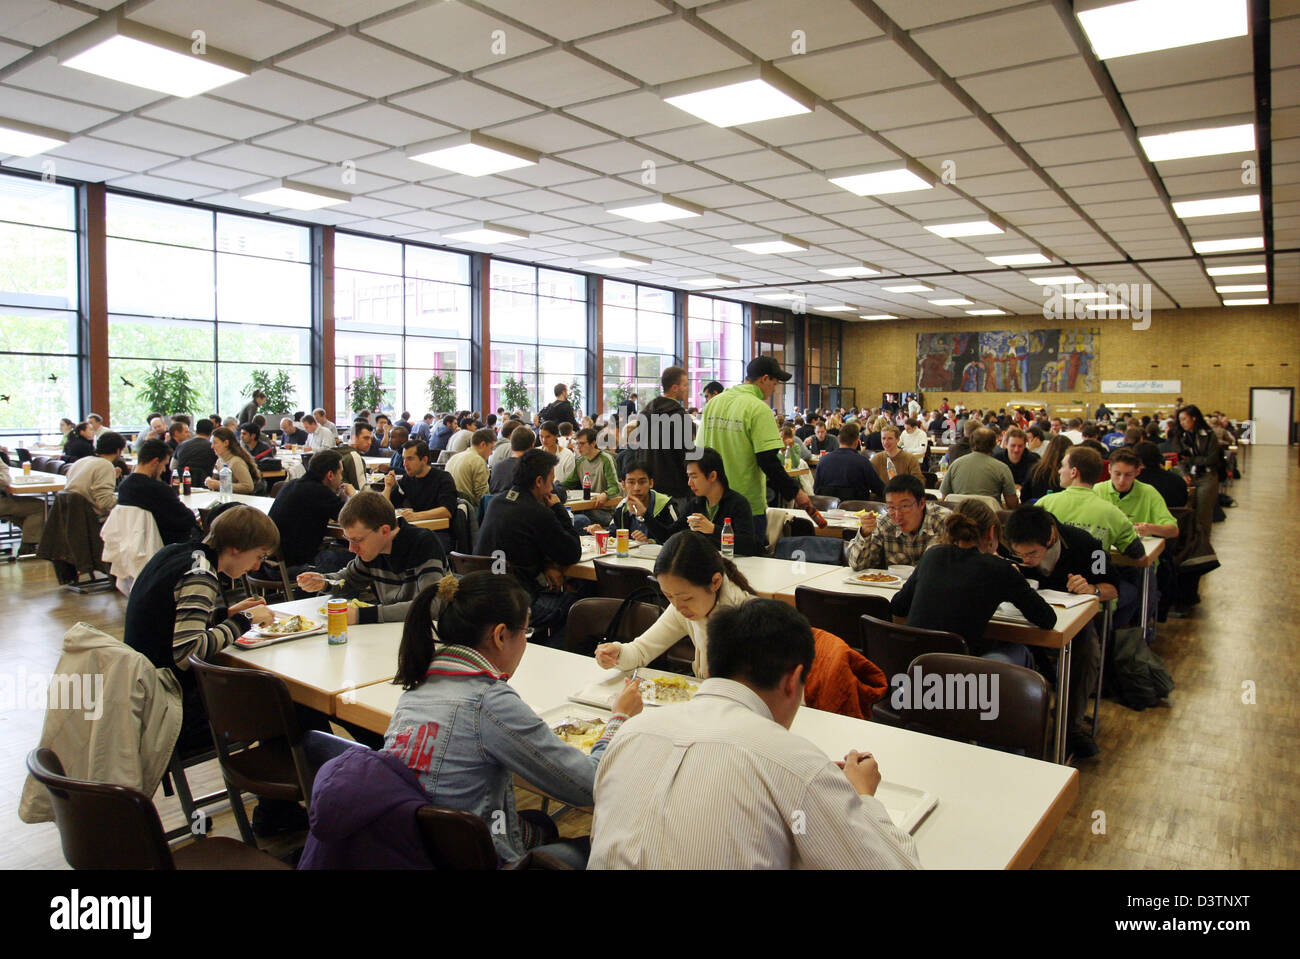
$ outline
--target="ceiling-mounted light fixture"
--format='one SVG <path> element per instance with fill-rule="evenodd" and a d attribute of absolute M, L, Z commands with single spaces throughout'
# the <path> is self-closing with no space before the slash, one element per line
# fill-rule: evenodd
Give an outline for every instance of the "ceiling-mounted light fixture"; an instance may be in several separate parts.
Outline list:
<path fill-rule="evenodd" d="M 1247 114 L 1230 117 L 1190 121 L 1140 128 L 1138 132 L 1139 140 L 1149 160 L 1156 162 L 1254 151 L 1256 147 L 1254 118 Z"/>
<path fill-rule="evenodd" d="M 582 261 L 585 264 L 610 269 L 621 269 L 651 265 L 654 260 L 632 254 L 620 252 L 612 256 Z"/>
<path fill-rule="evenodd" d="M 1006 224 L 1000 218 L 982 215 L 966 217 L 938 222 L 923 224 L 925 229 L 943 238 L 956 238 L 1000 234 L 1005 232 Z"/>
<path fill-rule="evenodd" d="M 666 102 L 719 127 L 727 127 L 812 112 L 816 96 L 809 90 L 768 64 L 762 63 L 663 85 L 658 91 Z"/>
<path fill-rule="evenodd" d="M 936 178 L 926 169 L 910 159 L 899 159 L 869 165 L 837 169 L 824 173 L 831 183 L 858 196 L 870 196 L 930 189 L 935 186 Z"/>
<path fill-rule="evenodd" d="M 1246 0 L 1093 0 L 1075 0 L 1074 11 L 1097 57 L 1102 60 L 1186 46 L 1247 35 L 1249 25 Z"/>
<path fill-rule="evenodd" d="M 733 246 L 751 253 L 762 255 L 785 253 L 805 252 L 809 250 L 809 244 L 792 236 L 781 234 L 737 242 L 733 242 Z"/>
<path fill-rule="evenodd" d="M 348 202 L 354 197 L 347 193 L 287 179 L 277 179 L 248 188 L 249 192 L 241 193 L 242 199 L 274 207 L 306 211 L 315 210 Z"/>
<path fill-rule="evenodd" d="M 0 118 L 0 153 L 21 157 L 27 157 L 39 154 L 53 148 L 65 145 L 69 142 L 71 135 L 57 130 L 6 118 Z"/>
<path fill-rule="evenodd" d="M 254 61 L 208 46 L 200 53 L 194 53 L 194 40 L 127 19 L 119 12 L 109 14 L 71 33 L 57 44 L 56 55 L 61 65 L 132 85 L 179 97 L 189 97 L 200 94 L 248 76 L 254 68 Z"/>
<path fill-rule="evenodd" d="M 605 212 L 648 223 L 700 216 L 707 211 L 704 207 L 667 195 L 660 195 L 653 199 L 624 201 L 605 206 Z"/>
<path fill-rule="evenodd" d="M 490 175 L 537 164 L 542 156 L 539 152 L 477 131 L 470 131 L 415 144 L 407 149 L 406 154 L 409 159 L 471 177 Z"/>
<path fill-rule="evenodd" d="M 457 241 L 485 245 L 504 243 L 515 243 L 529 238 L 530 234 L 525 231 L 486 222 L 483 222 L 462 228 L 457 228 L 455 232 L 448 232 L 443 234 L 445 238 Z"/>

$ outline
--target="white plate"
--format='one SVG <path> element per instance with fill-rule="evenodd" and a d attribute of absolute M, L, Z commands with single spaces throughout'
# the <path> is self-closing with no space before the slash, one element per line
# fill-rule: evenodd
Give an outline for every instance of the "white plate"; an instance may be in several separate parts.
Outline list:
<path fill-rule="evenodd" d="M 911 787 L 882 780 L 876 790 L 875 797 L 886 809 L 895 825 L 909 834 L 913 833 L 937 803 L 937 797 L 930 793 Z"/>
<path fill-rule="evenodd" d="M 260 637 L 276 639 L 288 639 L 311 634 L 322 631 L 327 627 L 326 623 L 317 622 L 313 620 L 314 625 L 309 628 L 289 633 L 271 631 L 262 627 L 254 626 L 248 631 Z"/>
<path fill-rule="evenodd" d="M 622 689 L 624 681 L 631 673 L 619 672 L 602 681 L 594 683 L 576 692 L 568 697 L 571 702 L 594 706 L 606 710 L 611 709 L 615 698 Z M 640 680 L 651 680 L 657 677 L 680 677 L 681 674 L 642 668 L 637 675 Z M 644 700 L 646 706 L 674 705 L 677 703 L 660 703 L 651 697 Z M 702 680 L 694 677 L 684 677 L 698 688 Z"/>
<path fill-rule="evenodd" d="M 883 570 L 866 569 L 858 572 L 846 578 L 843 582 L 862 587 L 877 587 L 889 589 L 899 589 L 905 581 Z M 873 582 L 865 582 L 858 580 L 858 576 L 872 573 L 891 576 L 891 581 Z"/>
<path fill-rule="evenodd" d="M 611 713 L 607 710 L 597 709 L 575 704 L 564 704 L 540 713 L 541 717 L 552 730 L 570 720 L 609 720 Z"/>

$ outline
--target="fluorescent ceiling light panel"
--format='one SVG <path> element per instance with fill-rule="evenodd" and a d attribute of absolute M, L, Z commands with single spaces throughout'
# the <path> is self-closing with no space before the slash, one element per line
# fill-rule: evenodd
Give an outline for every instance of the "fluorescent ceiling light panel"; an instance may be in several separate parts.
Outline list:
<path fill-rule="evenodd" d="M 1173 208 L 1176 215 L 1184 219 L 1231 214 L 1247 213 L 1261 211 L 1260 195 L 1256 193 L 1183 199 L 1173 201 Z"/>
<path fill-rule="evenodd" d="M 1236 238 L 1212 240 L 1194 241 L 1193 246 L 1195 252 L 1203 254 L 1210 253 L 1230 252 L 1244 250 L 1263 250 L 1263 237 L 1244 237 Z"/>
<path fill-rule="evenodd" d="M 934 292 L 933 288 L 920 284 L 907 284 L 905 285 L 889 286 L 883 287 L 883 291 L 894 293 L 927 293 Z"/>
<path fill-rule="evenodd" d="M 809 310 L 814 310 L 822 312 L 854 312 L 858 307 L 846 304 L 839 303 L 837 304 L 821 304 L 809 306 Z"/>
<path fill-rule="evenodd" d="M 1215 286 L 1216 293 L 1223 294 L 1268 292 L 1268 284 L 1239 284 L 1238 285 Z"/>
<path fill-rule="evenodd" d="M 862 277 L 880 274 L 882 271 L 878 268 L 869 264 L 863 264 L 844 267 L 826 268 L 820 269 L 819 272 L 838 277 Z"/>
<path fill-rule="evenodd" d="M 443 234 L 445 238 L 458 241 L 484 245 L 503 243 L 513 243 L 528 239 L 530 235 L 528 232 L 485 222 Z"/>
<path fill-rule="evenodd" d="M 987 256 L 986 259 L 998 266 L 1015 266 L 1048 265 L 1052 262 L 1050 258 L 1041 253 L 1023 253 L 1018 254 Z"/>
<path fill-rule="evenodd" d="M 1262 274 L 1266 273 L 1266 265 L 1258 264 L 1260 265 L 1243 265 L 1212 267 L 1207 268 L 1207 274 L 1212 277 L 1223 276 L 1232 276 L 1256 274 Z"/>
<path fill-rule="evenodd" d="M 1253 151 L 1257 147 L 1253 118 L 1242 116 L 1217 120 L 1203 120 L 1139 129 L 1139 140 L 1149 160 L 1155 162 Z"/>
<path fill-rule="evenodd" d="M 661 195 L 655 199 L 647 201 L 640 200 L 623 202 L 605 206 L 606 212 L 643 222 L 649 223 L 700 216 L 705 212 L 705 208 L 667 195 Z"/>
<path fill-rule="evenodd" d="M 1041 286 L 1070 286 L 1083 284 L 1084 280 L 1079 276 L 1071 274 L 1072 275 L 1052 276 L 1033 276 L 1027 277 L 1031 282 Z"/>
<path fill-rule="evenodd" d="M 784 235 L 774 235 L 745 241 L 733 243 L 734 247 L 756 254 L 762 255 L 783 253 L 806 252 L 809 248 L 809 244 L 792 236 Z"/>
<path fill-rule="evenodd" d="M 1068 293 L 1064 294 L 1064 299 L 1071 300 L 1104 299 L 1108 296 L 1105 292 L 1095 291 L 1097 292 L 1090 292 Z"/>
<path fill-rule="evenodd" d="M 1098 58 L 1102 60 L 1186 46 L 1248 35 L 1247 0 L 1131 0 L 1119 3 L 1094 1 L 1075 4 L 1075 13 Z"/>
<path fill-rule="evenodd" d="M 964 298 L 947 298 L 927 301 L 934 305 L 945 306 L 953 306 L 972 305 L 974 301 Z"/>
<path fill-rule="evenodd" d="M 202 54 L 192 52 L 193 40 L 126 19 L 119 13 L 103 17 L 59 42 L 56 55 L 63 66 L 178 97 L 194 96 L 246 77 L 253 71 L 253 61 L 208 46 Z"/>
<path fill-rule="evenodd" d="M 652 265 L 653 260 L 627 253 L 621 253 L 608 257 L 583 261 L 584 264 L 612 269 L 618 269 Z"/>
<path fill-rule="evenodd" d="M 866 320 L 895 320 L 899 317 L 889 314 L 875 314 L 873 315 L 862 315 L 858 318 Z"/>
<path fill-rule="evenodd" d="M 965 313 L 974 316 L 989 316 L 1008 315 L 1006 311 L 999 309 L 978 309 L 974 310 L 966 310 Z"/>
<path fill-rule="evenodd" d="M 27 157 L 39 154 L 56 147 L 66 145 L 71 138 L 71 134 L 15 120 L 0 118 L 0 153 L 20 157 Z"/>
<path fill-rule="evenodd" d="M 926 169 L 913 161 L 900 159 L 877 164 L 833 170 L 826 173 L 828 180 L 833 184 L 859 196 L 870 196 L 914 191 L 934 188 L 936 182 L 934 176 Z"/>
<path fill-rule="evenodd" d="M 979 215 L 948 221 L 924 224 L 925 229 L 941 237 L 953 238 L 1000 234 L 1005 232 L 1005 223 L 994 218 Z"/>
<path fill-rule="evenodd" d="M 660 94 L 666 102 L 719 127 L 727 127 L 811 112 L 816 99 L 811 92 L 778 70 L 765 63 L 668 84 L 660 88 Z"/>
<path fill-rule="evenodd" d="M 540 152 L 476 131 L 462 133 L 421 143 L 408 148 L 406 154 L 409 159 L 472 177 L 490 175 L 537 164 L 541 156 Z"/>
<path fill-rule="evenodd" d="M 303 211 L 315 210 L 348 202 L 352 199 L 352 195 L 344 192 L 331 190 L 310 184 L 284 179 L 279 179 L 250 188 L 251 192 L 241 194 L 242 199 L 254 202 L 263 203 L 276 208 L 285 208 Z"/>
<path fill-rule="evenodd" d="M 1129 305 L 1121 303 L 1116 304 L 1088 303 L 1084 306 L 1088 310 L 1098 312 L 1121 312 L 1129 310 Z"/>
<path fill-rule="evenodd" d="M 684 284 L 701 288 L 739 286 L 741 281 L 736 278 L 720 274 L 711 276 L 695 277 L 683 280 Z"/>
<path fill-rule="evenodd" d="M 1222 300 L 1225 306 L 1265 305 L 1269 305 L 1270 300 L 1267 297 L 1263 298 L 1248 298 L 1244 299 Z"/>

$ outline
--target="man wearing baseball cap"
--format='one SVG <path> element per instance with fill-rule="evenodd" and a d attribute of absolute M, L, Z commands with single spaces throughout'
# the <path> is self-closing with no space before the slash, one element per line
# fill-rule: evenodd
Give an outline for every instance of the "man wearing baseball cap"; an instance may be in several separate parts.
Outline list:
<path fill-rule="evenodd" d="M 745 382 L 724 391 L 706 403 L 696 443 L 697 447 L 711 447 L 721 454 L 731 489 L 743 495 L 750 503 L 755 532 L 761 542 L 767 542 L 765 477 L 783 500 L 794 499 L 796 506 L 807 509 L 812 503 L 797 481 L 786 473 L 778 457 L 783 445 L 769 402 L 777 387 L 792 378 L 771 356 L 757 356 L 748 364 Z"/>

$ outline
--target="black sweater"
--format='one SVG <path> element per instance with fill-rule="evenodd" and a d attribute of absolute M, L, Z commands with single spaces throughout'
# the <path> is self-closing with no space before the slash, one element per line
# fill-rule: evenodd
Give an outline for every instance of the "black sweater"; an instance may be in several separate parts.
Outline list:
<path fill-rule="evenodd" d="M 984 631 L 1000 603 L 1010 601 L 1037 627 L 1045 629 L 1055 625 L 1056 615 L 1052 607 L 1039 596 L 1016 567 L 1000 556 L 980 552 L 976 549 L 939 544 L 925 551 L 914 573 L 891 600 L 893 614 L 907 616 L 907 625 L 927 629 L 954 632 L 963 637 L 973 655 L 982 655 L 994 647 L 995 641 L 984 639 Z"/>
<path fill-rule="evenodd" d="M 716 547 L 721 548 L 721 534 L 726 518 L 731 518 L 734 535 L 735 556 L 761 555 L 764 551 L 754 534 L 751 508 L 746 498 L 730 488 L 722 496 L 711 520 L 714 524 L 714 531 L 708 537 Z M 690 529 L 687 520 L 691 514 L 698 513 L 708 518 L 709 514 L 707 499 L 703 497 L 692 497 L 687 502 L 670 534 Z"/>
<path fill-rule="evenodd" d="M 319 480 L 308 477 L 301 477 L 287 482 L 279 491 L 269 511 L 269 516 L 279 530 L 281 539 L 280 550 L 282 558 L 291 567 L 310 563 L 320 550 L 329 523 L 337 518 L 343 502 L 340 496 Z"/>
<path fill-rule="evenodd" d="M 199 530 L 194 514 L 181 502 L 171 487 L 160 481 L 139 473 L 132 473 L 123 480 L 118 489 L 118 505 L 141 508 L 152 514 L 164 545 L 186 542 L 197 537 Z"/>
<path fill-rule="evenodd" d="M 581 556 L 581 542 L 568 513 L 562 502 L 550 507 L 542 505 L 528 492 L 513 488 L 509 492 L 491 497 L 473 551 L 478 555 L 490 555 L 496 550 L 501 550 L 520 581 L 535 599 L 541 588 L 537 578 L 548 561 L 563 567 L 577 563 Z"/>

